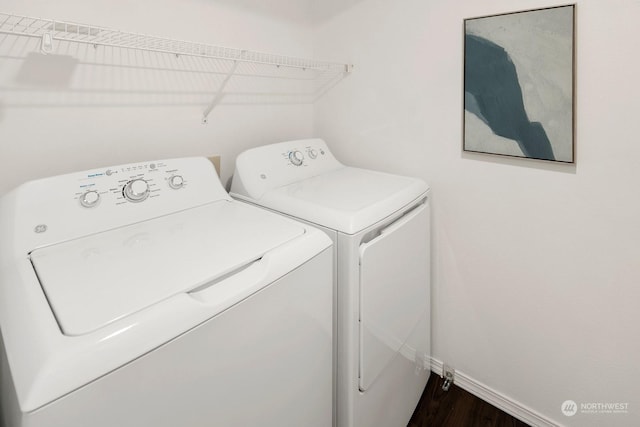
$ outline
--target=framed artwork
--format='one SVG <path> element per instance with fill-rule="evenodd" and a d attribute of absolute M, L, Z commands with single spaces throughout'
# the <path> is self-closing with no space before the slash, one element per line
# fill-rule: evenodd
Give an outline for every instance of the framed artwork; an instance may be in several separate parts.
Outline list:
<path fill-rule="evenodd" d="M 574 26 L 575 4 L 468 19 L 464 20 L 464 95 L 463 150 L 468 151 L 570 163 L 574 162 Z"/>

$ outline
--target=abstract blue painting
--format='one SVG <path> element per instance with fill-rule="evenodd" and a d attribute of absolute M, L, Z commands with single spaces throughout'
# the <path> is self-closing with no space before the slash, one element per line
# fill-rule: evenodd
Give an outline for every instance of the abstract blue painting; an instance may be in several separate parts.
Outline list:
<path fill-rule="evenodd" d="M 574 163 L 574 5 L 570 5 L 468 19 L 464 23 L 464 113 L 463 150 L 570 163 Z"/>

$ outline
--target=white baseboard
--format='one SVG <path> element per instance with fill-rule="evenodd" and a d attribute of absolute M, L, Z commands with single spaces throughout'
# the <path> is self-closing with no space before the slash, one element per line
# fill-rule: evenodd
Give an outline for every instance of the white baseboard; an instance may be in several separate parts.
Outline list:
<path fill-rule="evenodd" d="M 538 413 L 516 401 L 494 390 L 462 372 L 455 370 L 454 384 L 485 401 L 505 412 L 534 427 L 559 427 L 561 425 Z M 431 358 L 431 370 L 442 377 L 443 362 L 437 359 Z"/>

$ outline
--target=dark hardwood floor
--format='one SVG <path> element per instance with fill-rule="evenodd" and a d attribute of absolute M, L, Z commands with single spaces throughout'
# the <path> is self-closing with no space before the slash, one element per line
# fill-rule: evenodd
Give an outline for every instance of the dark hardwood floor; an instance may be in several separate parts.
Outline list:
<path fill-rule="evenodd" d="M 442 390 L 443 379 L 437 374 L 432 372 L 425 390 L 407 427 L 473 427 L 477 426 L 488 427 L 529 427 L 527 424 L 511 416 L 453 384 L 447 392 Z"/>

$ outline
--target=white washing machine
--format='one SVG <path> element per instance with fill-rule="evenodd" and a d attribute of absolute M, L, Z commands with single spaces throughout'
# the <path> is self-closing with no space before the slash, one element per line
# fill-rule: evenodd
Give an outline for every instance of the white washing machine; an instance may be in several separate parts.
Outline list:
<path fill-rule="evenodd" d="M 124 165 L 28 182 L 0 199 L 0 234 L 1 422 L 5 427 L 93 427 L 330 426 L 332 421 L 332 276 L 332 241 L 319 230 L 231 199 L 222 187 L 212 165 L 202 157 Z"/>
<path fill-rule="evenodd" d="M 334 240 L 336 303 L 336 405 L 336 422 L 339 427 L 406 427 L 430 375 L 430 247 L 428 186 L 422 180 L 344 166 L 336 160 L 322 140 L 310 139 L 280 143 L 248 150 L 237 158 L 231 193 L 235 198 L 279 212 L 321 228 Z"/>

